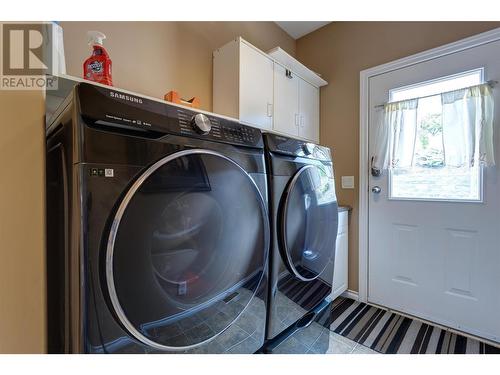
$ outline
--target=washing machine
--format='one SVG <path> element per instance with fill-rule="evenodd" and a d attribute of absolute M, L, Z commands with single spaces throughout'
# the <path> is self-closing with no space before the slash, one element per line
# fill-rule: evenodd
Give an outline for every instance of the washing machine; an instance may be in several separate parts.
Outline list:
<path fill-rule="evenodd" d="M 48 348 L 50 353 L 254 353 L 264 342 L 267 299 L 268 256 L 270 240 L 264 148 L 261 133 L 236 121 L 107 87 L 79 82 L 48 121 L 46 146 L 47 188 L 47 204 Z"/>
<path fill-rule="evenodd" d="M 300 140 L 266 132 L 264 139 L 266 153 L 270 198 L 271 245 L 270 256 L 269 299 L 266 335 L 266 349 L 269 353 L 286 337 L 312 324 L 329 307 L 333 278 L 324 276 L 333 269 L 338 220 L 338 212 L 332 156 L 328 148 Z"/>

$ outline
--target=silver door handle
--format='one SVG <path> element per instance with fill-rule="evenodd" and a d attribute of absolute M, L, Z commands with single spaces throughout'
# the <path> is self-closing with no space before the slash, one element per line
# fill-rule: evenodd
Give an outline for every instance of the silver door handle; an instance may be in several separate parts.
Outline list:
<path fill-rule="evenodd" d="M 378 186 L 373 186 L 371 190 L 373 192 L 371 193 L 379 194 L 381 192 L 381 188 Z"/>
<path fill-rule="evenodd" d="M 267 103 L 267 115 L 268 117 L 272 117 L 273 115 L 273 107 L 272 109 L 273 104 L 271 103 Z"/>

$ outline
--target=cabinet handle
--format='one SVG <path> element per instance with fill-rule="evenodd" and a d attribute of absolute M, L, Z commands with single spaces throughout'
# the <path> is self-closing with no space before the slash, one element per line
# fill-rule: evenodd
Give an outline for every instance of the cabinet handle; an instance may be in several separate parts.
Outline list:
<path fill-rule="evenodd" d="M 274 106 L 270 103 L 267 103 L 267 115 L 268 117 L 272 117 L 273 116 L 272 111 L 272 106 Z"/>
<path fill-rule="evenodd" d="M 304 125 L 304 116 L 302 115 L 300 115 L 300 127 L 302 127 L 303 129 Z"/>
<path fill-rule="evenodd" d="M 298 127 L 299 127 L 299 114 L 295 114 L 295 126 Z"/>

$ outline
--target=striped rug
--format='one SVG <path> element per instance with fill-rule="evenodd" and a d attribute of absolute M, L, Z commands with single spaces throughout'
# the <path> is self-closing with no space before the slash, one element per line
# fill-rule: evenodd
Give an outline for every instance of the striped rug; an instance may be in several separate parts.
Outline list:
<path fill-rule="evenodd" d="M 332 303 L 330 318 L 323 324 L 329 326 L 330 330 L 347 338 L 381 353 L 422 354 L 500 354 L 500 349 L 487 344 L 413 319 L 350 299 L 339 297 Z"/>
<path fill-rule="evenodd" d="M 288 273 L 279 280 L 278 285 L 278 289 L 294 302 L 299 305 L 305 310 L 309 311 L 331 293 L 331 286 L 328 285 L 320 279 L 316 279 L 313 281 L 300 281 L 295 277 Z M 298 268 L 301 274 L 307 277 L 313 277 L 314 274 L 303 268 Z"/>

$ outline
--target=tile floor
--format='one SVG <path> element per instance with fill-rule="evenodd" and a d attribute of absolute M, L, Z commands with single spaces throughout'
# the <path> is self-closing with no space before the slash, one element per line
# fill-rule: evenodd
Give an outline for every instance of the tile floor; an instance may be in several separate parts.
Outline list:
<path fill-rule="evenodd" d="M 324 312 L 320 314 L 312 324 L 305 328 L 297 331 L 278 345 L 272 352 L 274 354 L 379 354 L 371 349 L 331 331 L 326 327 L 329 327 L 330 313 L 330 308 L 327 308 Z M 307 310 L 295 302 L 286 295 L 278 291 L 275 298 L 276 318 L 281 324 L 281 330 L 287 327 L 293 322 L 302 317 Z"/>
<path fill-rule="evenodd" d="M 297 332 L 282 342 L 273 352 L 273 354 L 379 354 L 373 350 L 337 334 L 324 327 L 316 322 L 313 322 L 309 327 Z"/>

